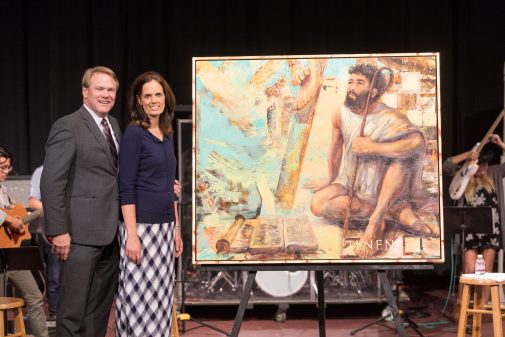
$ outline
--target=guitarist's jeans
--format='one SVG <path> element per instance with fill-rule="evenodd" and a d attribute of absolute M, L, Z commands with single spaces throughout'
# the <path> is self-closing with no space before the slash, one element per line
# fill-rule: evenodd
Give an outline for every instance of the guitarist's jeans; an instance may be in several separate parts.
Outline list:
<path fill-rule="evenodd" d="M 43 254 L 46 265 L 47 292 L 48 309 L 50 315 L 56 315 L 59 296 L 60 281 L 59 280 L 60 275 L 61 263 L 58 258 L 56 254 L 52 253 L 50 245 L 43 240 L 40 240 L 38 244 L 42 246 Z"/>
<path fill-rule="evenodd" d="M 26 313 L 28 317 L 30 326 L 34 335 L 37 337 L 48 337 L 48 331 L 46 325 L 46 319 L 43 306 L 43 297 L 31 272 L 27 270 L 23 270 L 19 271 L 7 271 L 7 277 L 11 282 L 21 293 L 27 307 L 27 311 Z M 0 293 L 3 297 L 4 281 L 3 272 L 0 275 Z"/>

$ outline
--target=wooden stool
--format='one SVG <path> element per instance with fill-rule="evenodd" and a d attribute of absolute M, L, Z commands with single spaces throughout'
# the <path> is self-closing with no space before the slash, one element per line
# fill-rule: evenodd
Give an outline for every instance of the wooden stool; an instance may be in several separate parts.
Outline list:
<path fill-rule="evenodd" d="M 185 321 L 190 320 L 190 315 L 185 313 L 177 313 L 177 307 L 175 303 L 174 302 L 173 308 L 172 327 L 171 336 L 174 337 L 180 337 L 179 333 L 179 329 L 178 322 L 181 321 Z"/>
<path fill-rule="evenodd" d="M 180 337 L 179 332 L 177 316 L 177 311 L 175 303 L 174 302 L 172 313 L 172 327 L 171 336 L 174 337 Z"/>
<path fill-rule="evenodd" d="M 23 299 L 11 297 L 0 297 L 0 337 L 6 337 L 4 333 L 5 322 L 4 321 L 4 314 L 7 310 L 11 309 L 15 310 L 14 329 L 15 330 L 13 334 L 7 334 L 8 337 L 26 337 L 26 332 L 23 318 L 22 307 L 24 303 Z"/>
<path fill-rule="evenodd" d="M 499 288 L 500 285 L 505 284 L 505 281 L 499 282 L 489 279 L 480 279 L 461 276 L 459 282 L 462 288 L 461 309 L 460 313 L 457 337 L 464 337 L 466 332 L 466 326 L 468 315 L 473 313 L 473 324 L 472 337 L 481 337 L 482 319 L 482 314 L 493 314 L 493 325 L 494 337 L 503 337 L 502 322 L 502 317 L 505 315 L 501 313 L 500 303 Z M 483 286 L 490 286 L 491 294 L 491 309 L 486 309 L 490 306 L 481 306 Z M 474 286 L 474 293 L 473 308 L 469 308 L 470 298 L 470 290 L 471 286 Z"/>

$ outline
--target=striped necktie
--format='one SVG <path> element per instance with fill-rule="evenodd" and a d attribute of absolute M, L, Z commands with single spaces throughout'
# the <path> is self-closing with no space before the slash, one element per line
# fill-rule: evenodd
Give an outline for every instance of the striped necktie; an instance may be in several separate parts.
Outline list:
<path fill-rule="evenodd" d="M 113 156 L 115 166 L 117 167 L 118 155 L 115 143 L 113 139 L 109 125 L 106 119 L 104 117 L 101 122 L 103 129 L 104 134 L 107 141 L 108 142 L 111 153 Z"/>

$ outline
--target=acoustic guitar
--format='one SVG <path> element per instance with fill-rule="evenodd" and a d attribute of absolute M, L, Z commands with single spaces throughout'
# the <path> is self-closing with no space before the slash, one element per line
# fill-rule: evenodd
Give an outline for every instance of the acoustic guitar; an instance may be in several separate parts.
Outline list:
<path fill-rule="evenodd" d="M 29 223 L 43 216 L 43 209 L 39 209 L 29 214 L 24 206 L 20 204 L 15 204 L 10 207 L 2 208 L 4 212 L 13 217 L 18 217 L 22 219 L 23 224 L 22 231 L 18 233 L 12 231 L 4 224 L 0 229 L 0 248 L 17 248 L 21 246 L 22 241 L 31 239 L 31 234 L 28 228 Z"/>

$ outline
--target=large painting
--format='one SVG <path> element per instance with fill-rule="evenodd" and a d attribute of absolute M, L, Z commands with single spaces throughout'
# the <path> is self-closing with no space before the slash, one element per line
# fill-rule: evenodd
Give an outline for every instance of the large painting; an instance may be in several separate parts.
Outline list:
<path fill-rule="evenodd" d="M 411 54 L 329 55 L 253 57 L 193 58 L 193 156 L 193 263 L 200 264 L 315 263 L 390 263 L 443 262 L 443 221 L 441 211 L 440 110 L 439 53 Z"/>

